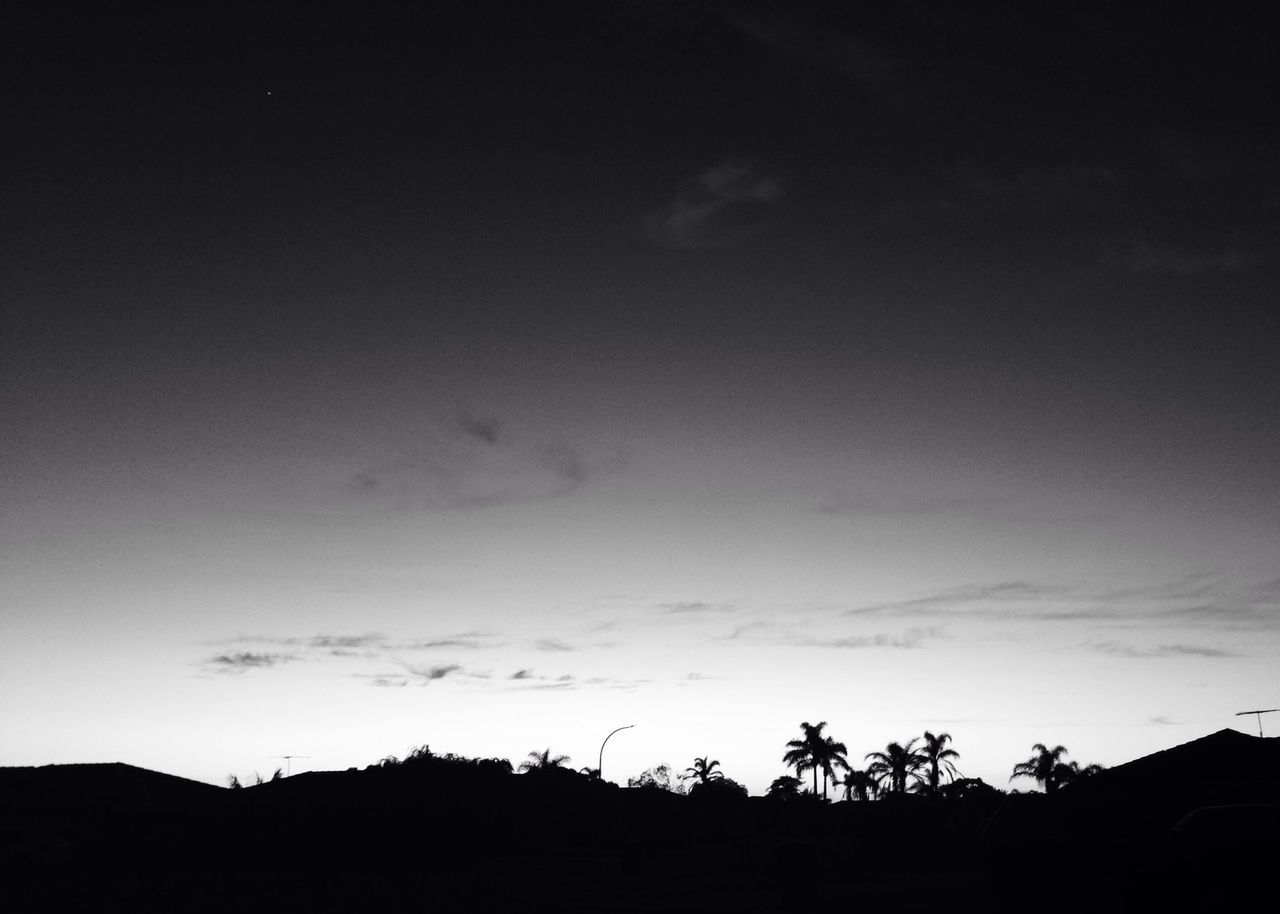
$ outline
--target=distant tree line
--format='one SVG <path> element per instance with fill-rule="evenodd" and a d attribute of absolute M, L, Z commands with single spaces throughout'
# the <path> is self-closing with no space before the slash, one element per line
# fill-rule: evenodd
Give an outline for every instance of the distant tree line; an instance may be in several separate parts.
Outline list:
<path fill-rule="evenodd" d="M 883 750 L 866 753 L 861 769 L 849 763 L 847 746 L 826 733 L 827 722 L 812 723 L 801 722 L 799 737 L 787 742 L 781 761 L 796 772 L 775 777 L 765 795 L 782 801 L 805 797 L 827 801 L 831 785 L 839 788 L 844 800 L 862 802 L 909 794 L 947 798 L 961 797 L 974 792 L 997 790 L 978 779 L 962 778 L 956 764 L 961 754 L 951 746 L 951 734 L 926 732 L 903 743 L 889 742 Z M 492 777 L 515 774 L 539 777 L 576 778 L 599 781 L 599 770 L 588 766 L 576 770 L 566 767 L 570 758 L 547 749 L 531 751 L 517 769 L 503 758 L 472 758 L 451 753 L 436 754 L 425 744 L 411 748 L 402 759 L 390 754 L 365 770 L 398 770 Z M 627 788 L 703 797 L 746 797 L 747 788 L 724 774 L 720 761 L 707 755 L 694 758 L 692 764 L 677 775 L 667 763 L 656 765 L 627 780 Z M 1010 781 L 1022 778 L 1034 780 L 1047 793 L 1054 793 L 1064 786 L 1099 773 L 1104 766 L 1066 761 L 1067 748 L 1036 743 L 1029 758 L 1014 765 Z M 234 773 L 227 778 L 233 790 L 246 786 Z M 269 780 L 280 781 L 284 775 L 278 767 Z M 263 778 L 255 772 L 253 785 L 264 784 Z"/>

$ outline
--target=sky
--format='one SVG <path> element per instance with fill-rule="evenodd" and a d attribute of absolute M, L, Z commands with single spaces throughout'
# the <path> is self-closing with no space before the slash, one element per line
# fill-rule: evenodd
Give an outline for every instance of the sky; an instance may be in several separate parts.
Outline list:
<path fill-rule="evenodd" d="M 613 781 L 709 755 L 756 794 L 786 770 L 779 759 L 802 721 L 824 721 L 854 759 L 930 730 L 952 734 L 961 772 L 1002 787 L 1034 743 L 1065 744 L 1080 763 L 1115 764 L 1231 726 L 1257 732 L 1237 711 L 1280 706 L 1280 322 L 1280 125 L 1261 7 L 1154 13 L 1111 3 L 1056 6 L 903 2 L 840 6 L 747 2 L 481 3 L 408 9 L 328 4 L 5 11 L 0 380 L 0 765 L 122 761 L 214 783 L 293 760 L 293 771 L 363 766 L 413 746 L 518 761 L 544 747 L 590 766 L 611 729 L 603 775 Z"/>

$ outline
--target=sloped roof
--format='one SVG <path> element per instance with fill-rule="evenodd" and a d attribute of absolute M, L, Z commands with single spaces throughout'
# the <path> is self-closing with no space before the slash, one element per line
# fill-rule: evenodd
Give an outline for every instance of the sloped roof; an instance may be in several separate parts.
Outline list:
<path fill-rule="evenodd" d="M 1004 839 L 1051 833 L 1111 835 L 1167 830 L 1190 812 L 1203 807 L 1227 804 L 1270 803 L 1280 802 L 1280 738 L 1260 738 L 1230 728 L 1117 765 L 1061 789 L 1053 796 L 1009 797 L 986 830 L 988 839 Z"/>
<path fill-rule="evenodd" d="M 66 809 L 112 811 L 175 812 L 210 808 L 224 799 L 226 790 L 205 783 L 118 762 L 110 763 L 50 765 L 35 767 L 0 767 L 0 809 Z"/>
<path fill-rule="evenodd" d="M 1211 788 L 1228 792 L 1280 786 L 1280 738 L 1266 738 L 1249 735 L 1233 729 L 1224 729 L 1195 740 L 1153 753 L 1108 769 L 1095 777 L 1073 786 L 1070 791 L 1124 790 L 1159 791 L 1169 789 L 1202 793 Z"/>

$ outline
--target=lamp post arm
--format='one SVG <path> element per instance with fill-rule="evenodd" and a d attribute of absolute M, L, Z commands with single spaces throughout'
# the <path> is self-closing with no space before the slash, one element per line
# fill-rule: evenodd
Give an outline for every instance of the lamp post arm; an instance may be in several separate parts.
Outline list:
<path fill-rule="evenodd" d="M 603 753 L 605 746 L 611 737 L 622 730 L 633 728 L 636 725 L 627 725 L 618 728 L 610 732 L 605 738 L 601 745 L 599 752 L 597 770 L 597 778 L 603 782 L 602 762 Z"/>

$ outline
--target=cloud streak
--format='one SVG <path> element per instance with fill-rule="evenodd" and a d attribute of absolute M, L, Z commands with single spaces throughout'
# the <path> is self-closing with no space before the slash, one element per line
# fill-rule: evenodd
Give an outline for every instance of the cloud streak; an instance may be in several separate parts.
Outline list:
<path fill-rule="evenodd" d="M 400 434 L 351 471 L 340 487 L 349 502 L 404 511 L 421 511 L 477 509 L 564 497 L 618 466 L 617 457 L 591 456 L 566 443 L 521 440 L 505 432 L 503 424 L 496 419 L 463 418 L 451 423 L 426 422 L 413 434 Z"/>
<path fill-rule="evenodd" d="M 713 166 L 686 182 L 666 205 L 645 220 L 646 233 L 652 241 L 663 246 L 684 250 L 714 249 L 735 245 L 765 227 L 767 210 L 784 196 L 783 186 L 777 178 L 764 174 L 753 165 L 742 160 L 730 159 Z"/>
<path fill-rule="evenodd" d="M 226 674 L 241 674 L 249 671 L 273 668 L 299 659 L 294 655 L 287 653 L 278 653 L 247 651 L 238 651 L 217 654 L 205 660 L 203 664 L 207 669 Z"/>
<path fill-rule="evenodd" d="M 964 584 L 907 599 L 859 606 L 844 610 L 845 616 L 932 617 L 936 618 L 961 617 L 1055 622 L 1070 621 L 1093 621 L 1104 623 L 1180 622 L 1187 625 L 1218 628 L 1274 629 L 1280 627 L 1280 595 L 1272 581 L 1249 582 L 1208 573 L 1187 575 L 1173 580 L 1118 587 L 1086 583 L 1070 584 L 1021 580 Z"/>
<path fill-rule="evenodd" d="M 1115 641 L 1087 641 L 1081 647 L 1109 655 L 1130 658 L 1168 658 L 1172 657 L 1215 658 L 1238 657 L 1237 653 L 1220 649 L 1196 645 L 1176 644 L 1165 644 L 1148 647 L 1139 647 L 1131 644 Z"/>
<path fill-rule="evenodd" d="M 719 640 L 759 646 L 777 646 L 850 650 L 883 648 L 898 649 L 913 649 L 922 646 L 925 642 L 945 637 L 944 626 L 912 627 L 899 632 L 878 632 L 831 636 L 820 636 L 803 633 L 793 626 L 783 626 L 769 622 L 754 622 L 738 626 Z"/>

